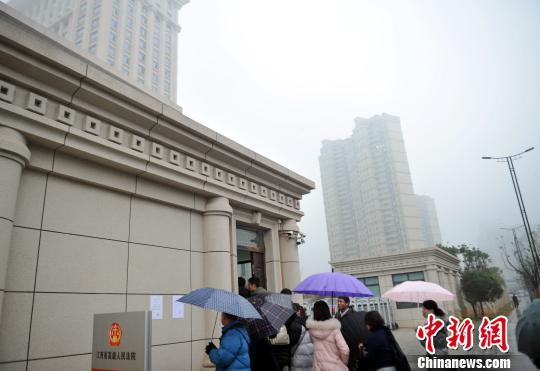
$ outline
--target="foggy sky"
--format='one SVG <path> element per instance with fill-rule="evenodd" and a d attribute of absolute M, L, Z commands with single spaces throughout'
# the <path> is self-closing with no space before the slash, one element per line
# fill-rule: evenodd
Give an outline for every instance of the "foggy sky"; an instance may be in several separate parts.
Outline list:
<path fill-rule="evenodd" d="M 299 226 L 308 235 L 306 244 L 300 248 L 302 276 L 328 269 L 329 254 L 318 160 L 322 139 L 345 138 L 352 133 L 354 116 L 369 117 L 384 112 L 400 116 L 415 192 L 432 196 L 436 203 L 443 240 L 452 243 L 478 244 L 485 231 L 520 224 L 520 216 L 506 165 L 479 159 L 486 155 L 507 155 L 534 146 L 539 147 L 515 163 L 531 224 L 540 224 L 540 41 L 540 2 L 532 1 L 422 1 L 216 0 L 192 0 L 180 12 L 178 101 L 187 115 L 258 152 L 315 181 L 318 188 L 302 200 L 302 208 L 306 215 Z"/>

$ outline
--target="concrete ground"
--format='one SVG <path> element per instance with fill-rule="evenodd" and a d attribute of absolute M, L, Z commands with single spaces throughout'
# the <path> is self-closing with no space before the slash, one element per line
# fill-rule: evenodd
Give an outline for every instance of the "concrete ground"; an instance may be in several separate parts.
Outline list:
<path fill-rule="evenodd" d="M 515 333 L 515 329 L 520 313 L 513 311 L 509 318 L 508 338 L 510 350 L 506 355 L 502 353 L 496 348 L 483 350 L 478 347 L 478 335 L 476 326 L 474 334 L 475 337 L 474 342 L 475 347 L 468 352 L 459 349 L 451 352 L 450 355 L 462 355 L 473 356 L 477 355 L 482 357 L 491 355 L 498 357 L 511 359 L 512 365 L 511 370 L 528 371 L 533 371 L 537 369 L 527 356 L 519 352 L 518 353 Z M 407 328 L 404 328 L 394 331 L 394 335 L 404 352 L 407 356 L 413 370 L 419 370 L 417 363 L 418 357 L 426 354 L 425 350 L 416 338 L 415 333 L 416 329 Z"/>

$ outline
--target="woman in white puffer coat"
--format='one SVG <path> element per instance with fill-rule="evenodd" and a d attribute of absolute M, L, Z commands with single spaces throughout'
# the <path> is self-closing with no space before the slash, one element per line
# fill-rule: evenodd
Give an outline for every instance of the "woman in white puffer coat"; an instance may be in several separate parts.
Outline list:
<path fill-rule="evenodd" d="M 291 347 L 291 371 L 311 371 L 313 366 L 313 345 L 308 331 L 305 325 L 307 317 L 304 309 L 299 303 L 294 303 L 293 305 L 296 312 L 296 317 L 294 321 L 301 327 L 301 333 L 297 344 Z"/>
<path fill-rule="evenodd" d="M 296 347 L 292 349 L 291 371 L 311 371 L 313 366 L 313 355 L 314 351 L 313 344 L 311 340 L 309 332 L 303 324 L 302 326 L 302 333 L 299 342 Z"/>

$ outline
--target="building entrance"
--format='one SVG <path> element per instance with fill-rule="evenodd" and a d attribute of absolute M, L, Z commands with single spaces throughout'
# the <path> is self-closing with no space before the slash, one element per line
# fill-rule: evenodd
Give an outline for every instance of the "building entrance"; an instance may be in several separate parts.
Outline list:
<path fill-rule="evenodd" d="M 265 255 L 264 236 L 264 232 L 260 230 L 254 230 L 243 227 L 237 227 L 236 233 L 237 239 L 237 250 L 238 272 L 238 276 L 244 277 L 247 281 L 252 275 L 260 278 L 262 286 L 266 288 Z"/>

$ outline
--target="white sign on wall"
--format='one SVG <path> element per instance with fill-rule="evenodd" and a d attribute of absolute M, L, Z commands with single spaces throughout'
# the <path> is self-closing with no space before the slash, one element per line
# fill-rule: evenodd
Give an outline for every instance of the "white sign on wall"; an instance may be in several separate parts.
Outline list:
<path fill-rule="evenodd" d="M 172 298 L 172 317 L 173 319 L 180 318 L 184 318 L 184 303 L 183 303 L 176 301 L 184 296 L 182 295 L 173 295 Z"/>
<path fill-rule="evenodd" d="M 157 295 L 159 296 L 151 296 L 150 299 L 150 309 L 152 312 L 152 319 L 154 320 L 163 319 L 163 296 Z"/>

